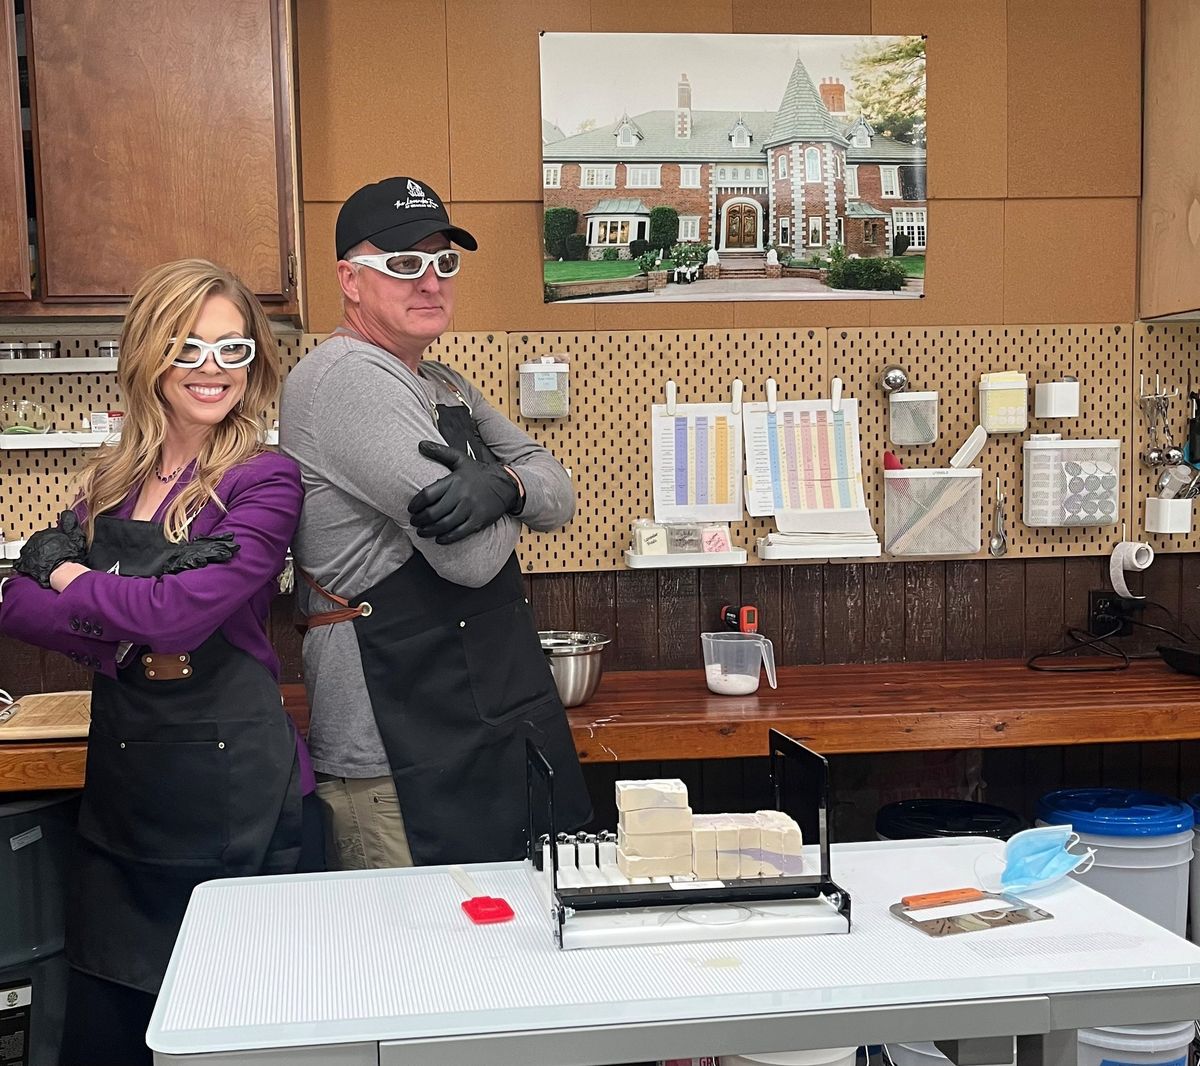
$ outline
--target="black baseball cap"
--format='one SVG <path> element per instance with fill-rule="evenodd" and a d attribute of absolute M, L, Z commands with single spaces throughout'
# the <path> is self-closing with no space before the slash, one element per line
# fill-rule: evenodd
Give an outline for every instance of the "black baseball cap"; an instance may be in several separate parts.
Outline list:
<path fill-rule="evenodd" d="M 351 248 L 363 241 L 369 240 L 383 251 L 405 251 L 432 234 L 446 233 L 452 242 L 472 251 L 478 248 L 477 240 L 467 231 L 452 225 L 442 200 L 429 186 L 408 177 L 400 176 L 385 179 L 358 189 L 344 203 L 338 214 L 335 237 L 337 257 L 342 260 Z"/>

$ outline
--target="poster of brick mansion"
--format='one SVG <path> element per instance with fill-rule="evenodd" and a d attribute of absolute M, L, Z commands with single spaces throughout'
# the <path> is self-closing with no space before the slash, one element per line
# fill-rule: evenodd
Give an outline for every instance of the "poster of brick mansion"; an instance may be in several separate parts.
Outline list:
<path fill-rule="evenodd" d="M 547 33 L 541 38 L 543 235 L 545 298 L 636 301 L 727 299 L 892 299 L 922 296 L 928 238 L 926 194 L 925 43 L 921 37 Z"/>

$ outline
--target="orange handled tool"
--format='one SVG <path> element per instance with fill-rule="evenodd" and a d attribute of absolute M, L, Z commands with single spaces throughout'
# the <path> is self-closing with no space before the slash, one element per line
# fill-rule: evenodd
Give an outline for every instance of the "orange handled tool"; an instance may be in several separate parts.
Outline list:
<path fill-rule="evenodd" d="M 971 902 L 987 898 L 986 894 L 976 888 L 960 888 L 937 892 L 905 896 L 900 900 L 903 906 L 911 910 L 929 908 L 959 903 Z"/>

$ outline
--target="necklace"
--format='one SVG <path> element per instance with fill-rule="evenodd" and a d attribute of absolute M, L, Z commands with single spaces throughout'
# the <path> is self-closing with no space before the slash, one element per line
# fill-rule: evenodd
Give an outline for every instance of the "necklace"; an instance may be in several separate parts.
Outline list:
<path fill-rule="evenodd" d="M 185 461 L 168 474 L 163 474 L 161 470 L 161 466 L 156 468 L 154 472 L 156 478 L 159 482 L 169 484 L 177 477 L 187 464 Z"/>

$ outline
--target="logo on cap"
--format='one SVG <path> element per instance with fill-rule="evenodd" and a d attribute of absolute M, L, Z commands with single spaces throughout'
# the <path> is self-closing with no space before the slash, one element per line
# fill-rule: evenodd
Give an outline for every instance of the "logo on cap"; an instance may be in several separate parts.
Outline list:
<path fill-rule="evenodd" d="M 424 189 L 417 183 L 410 178 L 407 183 L 407 188 L 410 196 L 415 197 L 423 197 L 426 195 Z"/>

